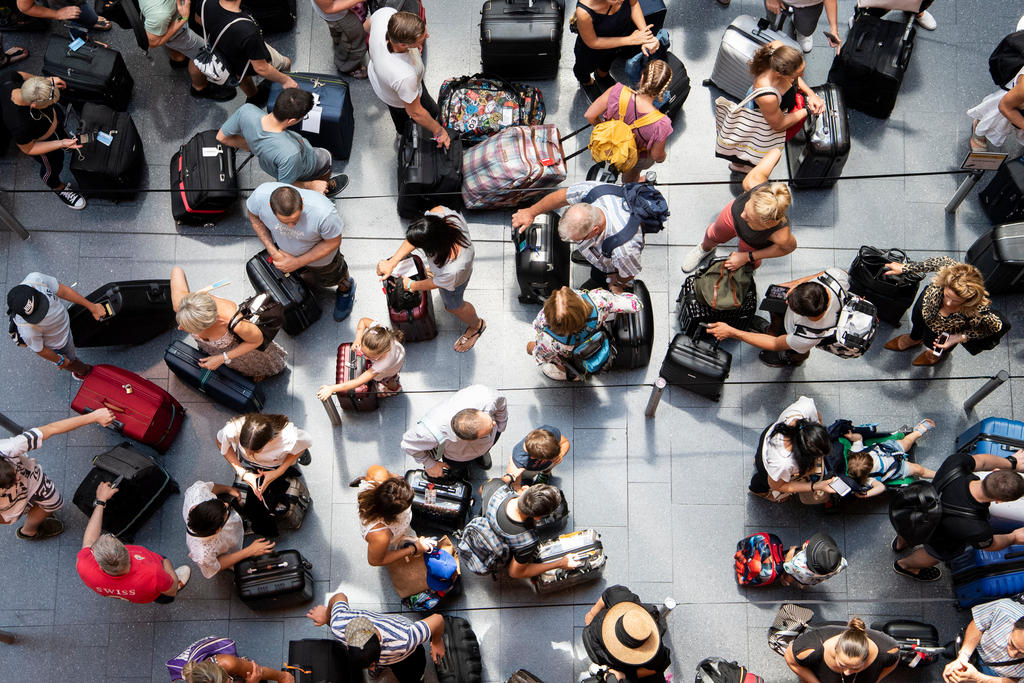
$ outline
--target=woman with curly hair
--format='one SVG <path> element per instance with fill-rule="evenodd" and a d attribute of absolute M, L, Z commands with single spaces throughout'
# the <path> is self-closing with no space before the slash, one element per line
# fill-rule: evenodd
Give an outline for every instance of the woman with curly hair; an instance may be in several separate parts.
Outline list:
<path fill-rule="evenodd" d="M 357 499 L 361 534 L 367 543 L 367 561 L 372 566 L 384 566 L 405 558 L 430 551 L 434 547 L 426 539 L 417 537 L 411 528 L 414 491 L 403 477 L 390 472 L 381 466 L 373 466 L 367 470 L 367 476 L 354 483 L 360 488 Z"/>

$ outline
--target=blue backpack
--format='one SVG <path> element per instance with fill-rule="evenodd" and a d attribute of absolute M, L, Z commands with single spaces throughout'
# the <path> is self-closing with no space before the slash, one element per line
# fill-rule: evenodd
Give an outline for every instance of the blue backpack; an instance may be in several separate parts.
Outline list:
<path fill-rule="evenodd" d="M 657 233 L 664 229 L 664 223 L 670 215 L 665 197 L 649 183 L 637 182 L 620 186 L 608 184 L 601 185 L 590 190 L 582 201 L 589 204 L 602 196 L 611 195 L 621 197 L 630 214 L 630 219 L 622 230 L 602 241 L 601 250 L 605 257 L 609 258 L 615 249 L 631 240 L 639 229 L 645 234 Z"/>
<path fill-rule="evenodd" d="M 591 313 L 588 317 L 584 327 L 581 331 L 571 335 L 558 335 L 546 327 L 544 332 L 560 343 L 572 347 L 572 361 L 588 375 L 601 371 L 611 360 L 613 355 L 610 337 L 604 326 L 598 324 L 598 314 L 596 306 L 586 292 L 581 292 L 581 296 L 591 309 Z"/>

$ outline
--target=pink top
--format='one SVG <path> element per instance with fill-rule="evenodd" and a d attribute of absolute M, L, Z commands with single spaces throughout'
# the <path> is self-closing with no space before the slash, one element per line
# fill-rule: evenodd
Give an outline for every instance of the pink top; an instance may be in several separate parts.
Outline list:
<path fill-rule="evenodd" d="M 633 129 L 634 137 L 639 150 L 647 150 L 656 143 L 667 139 L 673 131 L 671 120 L 667 115 L 652 123 Z M 618 83 L 608 91 L 608 101 L 604 116 L 605 120 L 619 119 L 619 101 L 621 92 L 625 85 Z M 623 122 L 628 124 L 632 123 L 642 116 L 637 114 L 634 97 L 630 97 Z"/>

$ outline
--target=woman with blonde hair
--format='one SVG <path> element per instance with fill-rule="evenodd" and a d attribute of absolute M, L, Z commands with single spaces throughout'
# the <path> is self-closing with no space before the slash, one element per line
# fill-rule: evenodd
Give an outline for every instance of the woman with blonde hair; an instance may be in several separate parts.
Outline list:
<path fill-rule="evenodd" d="M 888 635 L 868 628 L 861 618 L 854 616 L 849 619 L 846 626 L 823 626 L 806 630 L 791 643 L 785 653 L 785 661 L 802 683 L 847 683 L 855 680 L 859 683 L 877 683 L 890 674 L 899 663 L 899 644 Z"/>
<path fill-rule="evenodd" d="M 672 81 L 673 73 L 668 64 L 661 60 L 651 60 L 644 68 L 635 91 L 619 82 L 607 90 L 585 111 L 585 118 L 594 126 L 601 121 L 620 120 L 629 126 L 642 119 L 648 119 L 632 130 L 638 153 L 637 160 L 633 167 L 622 174 L 623 183 L 639 181 L 641 171 L 648 169 L 655 163 L 663 163 L 667 158 L 666 143 L 673 130 L 670 118 L 660 112 L 654 103 L 660 98 Z"/>
<path fill-rule="evenodd" d="M 768 177 L 781 158 L 781 149 L 774 149 L 769 152 L 753 170 L 744 177 L 742 185 L 744 192 L 723 208 L 714 222 L 707 227 L 703 239 L 684 257 L 681 267 L 686 274 L 696 270 L 700 264 L 713 255 L 718 245 L 737 237 L 737 250 L 730 254 L 725 263 L 726 269 L 735 270 L 748 263 L 758 268 L 763 259 L 785 256 L 796 249 L 797 243 L 791 232 L 787 212 L 792 200 L 788 187 L 782 182 L 768 183 Z"/>
<path fill-rule="evenodd" d="M 898 335 L 884 345 L 887 350 L 904 351 L 924 344 L 925 350 L 912 361 L 915 366 L 934 366 L 957 345 L 969 340 L 978 340 L 1001 333 L 1003 322 L 999 315 L 992 311 L 982 275 L 974 266 L 961 263 L 952 258 L 943 256 L 930 258 L 920 262 L 887 263 L 885 274 L 919 274 L 938 271 L 931 283 L 922 291 L 914 305 L 911 314 L 912 328 L 909 334 Z"/>
<path fill-rule="evenodd" d="M 264 344 L 263 332 L 257 326 L 245 320 L 240 320 L 233 328 L 229 326 L 238 310 L 238 305 L 226 299 L 213 296 L 203 291 L 191 292 L 183 270 L 179 267 L 173 267 L 171 275 L 171 297 L 179 329 L 188 333 L 195 339 L 200 350 L 211 355 L 200 360 L 200 365 L 209 370 L 215 370 L 223 365 L 258 381 L 282 371 L 285 367 L 286 351 L 274 341 L 270 342 L 263 351 L 258 348 Z"/>

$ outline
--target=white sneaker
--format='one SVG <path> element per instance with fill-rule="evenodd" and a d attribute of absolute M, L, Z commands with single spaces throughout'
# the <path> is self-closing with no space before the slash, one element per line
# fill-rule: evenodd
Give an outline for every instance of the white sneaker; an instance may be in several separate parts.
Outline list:
<path fill-rule="evenodd" d="M 87 204 L 84 197 L 69 187 L 65 187 L 63 190 L 55 191 L 55 194 L 70 208 L 74 210 L 81 210 L 86 208 Z"/>
<path fill-rule="evenodd" d="M 715 252 L 716 248 L 712 246 L 712 249 L 705 251 L 700 244 L 696 244 L 684 258 L 681 265 L 681 270 L 685 273 L 689 273 L 694 271 L 699 267 L 702 262 Z"/>
<path fill-rule="evenodd" d="M 916 24 L 925 30 L 934 31 L 937 27 L 937 22 L 931 13 L 927 11 L 923 11 L 916 16 Z"/>
<path fill-rule="evenodd" d="M 1016 26 L 1016 31 L 1019 31 L 1024 30 L 1024 16 L 1022 16 L 1019 20 Z"/>
<path fill-rule="evenodd" d="M 191 575 L 191 567 L 184 565 L 175 569 L 175 573 L 179 581 L 178 591 L 182 590 L 188 583 Z"/>
<path fill-rule="evenodd" d="M 808 53 L 812 51 L 813 47 L 813 36 L 804 36 L 796 32 L 796 39 L 801 48 L 804 53 Z"/>

